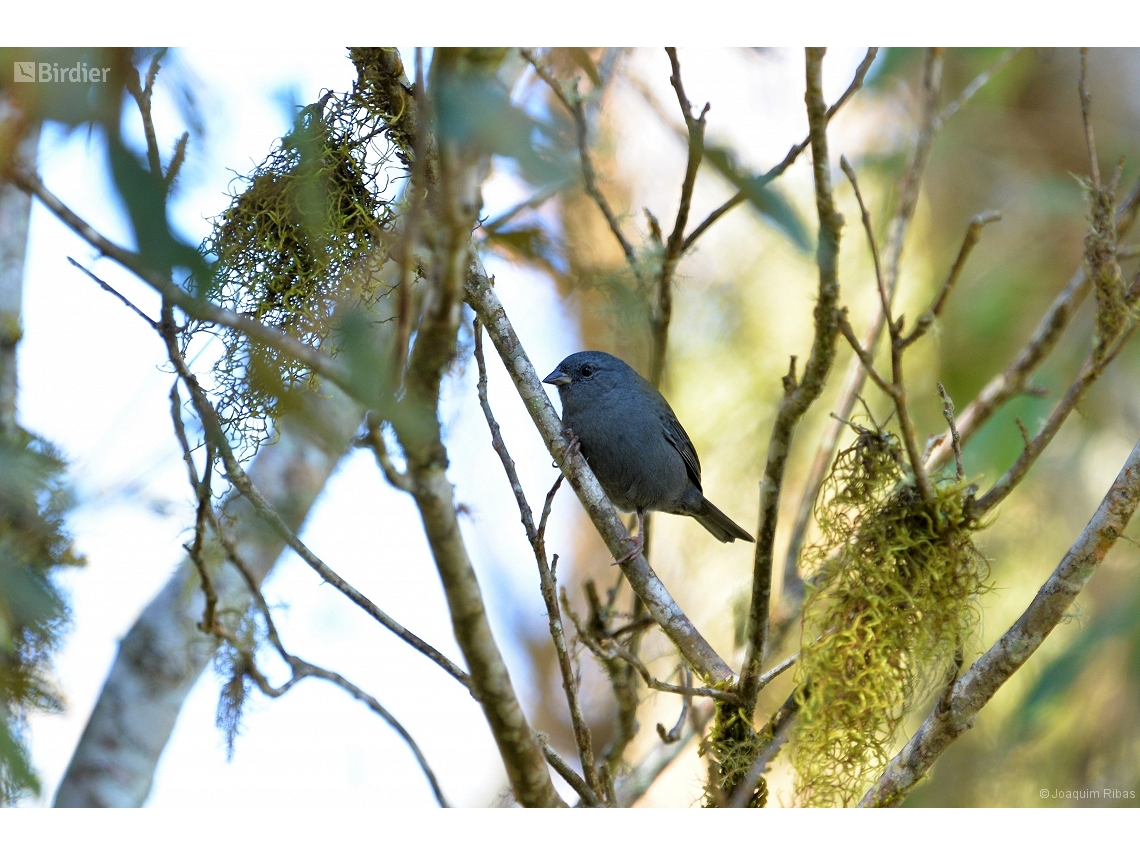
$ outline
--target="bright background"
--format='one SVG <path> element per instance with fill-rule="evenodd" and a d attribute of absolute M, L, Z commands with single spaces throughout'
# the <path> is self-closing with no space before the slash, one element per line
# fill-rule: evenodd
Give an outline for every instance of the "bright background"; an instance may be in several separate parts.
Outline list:
<path fill-rule="evenodd" d="M 88 566 L 65 574 L 75 625 L 54 665 L 68 705 L 64 715 L 32 717 L 30 744 L 45 790 L 37 805 L 50 803 L 122 637 L 183 555 L 193 516 L 192 496 L 168 420 L 170 381 L 159 340 L 138 319 L 66 261 L 71 254 L 154 314 L 158 305 L 148 288 L 105 261 L 39 206 L 34 206 L 26 271 L 19 407 L 21 423 L 63 450 L 81 502 L 69 523 Z M 1023 341 L 1045 305 L 1079 260 L 1083 221 L 1080 193 L 1068 173 L 1081 173 L 1070 52 L 1021 57 L 991 97 L 988 90 L 941 137 L 908 249 L 900 299 L 912 318 L 945 270 L 970 215 L 997 206 L 1007 215 L 978 248 L 946 324 L 917 357 L 916 383 L 946 376 L 954 399 L 963 404 Z M 710 497 L 746 526 L 755 520 L 755 490 L 779 374 L 809 340 L 814 281 L 811 260 L 742 207 L 714 227 L 682 265 L 667 392 L 702 455 Z M 382 721 L 333 687 L 309 680 L 275 702 L 253 695 L 230 763 L 213 719 L 221 681 L 208 671 L 188 700 L 158 768 L 150 806 L 427 807 L 435 802 L 408 750 Z M 339 671 L 378 697 L 416 736 L 453 803 L 476 806 L 496 804 L 506 781 L 481 713 L 459 686 L 329 590 L 301 562 L 287 555 L 264 588 L 290 650 Z M 225 206 L 231 181 L 260 162 L 290 125 L 292 105 L 313 102 L 324 88 L 347 90 L 355 74 L 343 50 L 182 50 L 160 77 L 154 117 L 164 152 L 184 127 L 167 79 L 192 81 L 205 131 L 193 140 L 172 209 L 176 225 L 195 243 Z M 1099 593 L 986 712 L 981 726 L 941 761 L 930 788 L 934 804 L 1033 804 L 1039 786 L 1078 785 L 1065 750 L 1109 723 L 1120 764 L 1093 768 L 1092 778 L 1137 790 L 1135 705 L 1127 690 L 1128 647 L 1089 671 L 1102 678 L 1086 692 L 1097 712 L 1083 717 L 1071 706 L 1053 719 L 1051 759 L 1012 739 L 1006 727 L 1035 678 L 1097 616 L 1133 594 L 1124 574 L 1137 563 L 1122 542 Z M 1067 426 L 1027 486 L 1028 499 L 1009 502 L 985 547 L 995 561 L 995 590 L 983 632 L 990 641 L 1021 611 L 1100 499 L 1140 431 L 1133 357 Z M 387 487 L 370 458 L 359 451 L 343 460 L 301 533 L 313 550 L 401 622 L 458 660 L 444 601 L 411 500 Z M 475 398 L 472 363 L 448 380 L 442 411 L 458 500 L 472 509 L 464 531 L 513 677 L 532 715 L 553 696 L 530 664 L 528 642 L 545 636 L 545 618 L 530 552 Z M 696 48 L 680 52 L 690 101 L 710 101 L 709 138 L 730 145 L 749 169 L 765 170 L 804 136 L 801 51 Z M 621 181 L 623 211 L 652 210 L 667 223 L 675 206 L 684 152 L 635 87 L 620 84 L 610 95 L 599 132 L 599 158 Z M 532 269 L 488 258 L 502 300 L 540 373 L 583 345 L 621 349 L 620 325 L 598 332 L 595 296 L 564 292 Z M 746 587 L 752 551 L 715 545 L 692 521 L 665 519 L 655 531 L 662 555 L 655 568 L 720 651 L 732 650 L 732 619 L 724 605 Z M 864 189 L 876 214 L 891 202 L 888 183 L 915 117 L 901 72 L 848 107 L 832 126 L 832 154 L 868 162 Z M 109 185 L 101 139 L 48 126 L 40 142 L 39 167 L 47 186 L 112 239 L 129 244 L 131 231 Z M 1104 163 L 1135 147 L 1138 112 L 1135 53 L 1094 53 L 1100 72 L 1098 95 Z M 493 353 L 488 353 L 492 402 L 533 504 L 540 503 L 554 476 L 544 450 Z M 602 566 L 568 490 L 557 501 L 547 541 L 568 578 Z M 842 264 L 845 298 L 858 318 L 873 304 L 868 261 L 848 188 L 836 185 L 847 223 Z M 1010 412 L 967 458 L 967 469 L 987 476 L 1007 465 L 1010 443 L 1019 443 Z M 684 805 L 699 799 L 701 764 L 689 755 L 650 794 L 649 803 Z M 668 111 L 675 109 L 664 52 L 643 50 L 629 57 L 628 69 Z M 529 194 L 499 161 L 483 192 L 491 217 Z M 824 96 L 833 101 L 847 84 L 864 48 L 828 51 Z M 814 232 L 807 156 L 779 181 Z M 694 222 L 732 193 L 724 182 L 703 172 L 694 202 Z M 544 208 L 550 229 L 581 241 L 588 229 Z M 806 443 L 817 436 L 830 403 L 824 400 L 799 434 Z M 1045 375 L 1056 394 L 1072 367 L 1063 359 Z M 922 427 L 939 430 L 939 405 L 928 401 Z M 634 757 L 656 739 L 646 717 Z M 772 789 L 786 793 L 788 771 L 777 766 Z M 661 702 L 659 720 L 672 722 L 676 705 Z M 644 233 L 644 220 L 631 215 L 629 231 Z M 613 249 L 601 231 L 596 256 Z M 801 477 L 807 459 L 794 462 L 791 478 Z"/>

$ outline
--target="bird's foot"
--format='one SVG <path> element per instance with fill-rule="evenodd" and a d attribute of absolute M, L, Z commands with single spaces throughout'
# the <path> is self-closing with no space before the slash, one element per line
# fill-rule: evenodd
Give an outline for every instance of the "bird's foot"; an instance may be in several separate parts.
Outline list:
<path fill-rule="evenodd" d="M 568 466 L 574 453 L 580 450 L 580 439 L 568 428 L 562 431 L 563 437 L 567 439 L 568 443 L 563 455 L 563 467 Z"/>
<path fill-rule="evenodd" d="M 640 529 L 637 535 L 628 539 L 633 543 L 633 548 L 620 558 L 610 564 L 610 566 L 615 566 L 626 563 L 639 555 L 643 554 L 644 546 L 644 538 Z"/>
<path fill-rule="evenodd" d="M 610 565 L 613 566 L 623 564 L 644 553 L 645 513 L 638 510 L 637 517 L 637 535 L 628 539 L 633 544 L 633 548 L 627 553 L 616 561 Z"/>

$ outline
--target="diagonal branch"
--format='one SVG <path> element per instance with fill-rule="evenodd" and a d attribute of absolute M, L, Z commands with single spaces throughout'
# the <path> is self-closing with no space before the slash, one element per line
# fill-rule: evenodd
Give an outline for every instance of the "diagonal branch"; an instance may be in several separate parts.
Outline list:
<path fill-rule="evenodd" d="M 484 273 L 476 273 L 467 278 L 466 299 L 484 325 L 553 459 L 558 463 L 613 557 L 620 558 L 628 552 L 628 532 L 580 453 L 567 455 L 568 442 L 562 435 L 562 425 L 497 295 Z M 697 674 L 706 682 L 725 683 L 733 680 L 735 674 L 703 637 L 665 589 L 642 554 L 621 565 L 623 574 L 655 620 Z"/>
<path fill-rule="evenodd" d="M 270 525 L 286 544 L 327 582 L 399 638 L 433 661 L 468 690 L 474 692 L 470 677 L 441 652 L 402 626 L 328 566 L 305 545 L 253 482 L 237 460 L 223 431 L 217 414 L 194 374 L 190 371 L 178 346 L 167 307 L 160 329 L 171 362 L 190 394 L 192 403 L 206 433 L 207 443 L 215 448 L 221 456 L 230 482 Z"/>
<path fill-rule="evenodd" d="M 260 590 L 256 576 L 241 557 L 232 538 L 225 531 L 212 507 L 207 505 L 207 516 L 215 535 L 221 543 L 230 562 L 237 568 L 247 584 L 251 598 L 265 622 L 267 637 L 280 656 L 291 668 L 291 677 L 281 687 L 273 688 L 252 662 L 246 662 L 246 670 L 262 692 L 271 697 L 279 697 L 306 677 L 315 677 L 339 686 L 355 698 L 363 702 L 389 724 L 408 745 L 427 779 L 440 806 L 449 807 L 436 776 L 415 740 L 399 721 L 371 695 L 361 689 L 338 673 L 317 666 L 288 652 L 284 646 L 272 617 L 269 606 Z M 238 648 L 237 639 L 216 623 L 211 629 L 214 634 Z"/>
<path fill-rule="evenodd" d="M 1055 299 L 1026 344 L 1006 369 L 991 379 L 977 396 L 955 417 L 963 443 L 967 442 L 1005 402 L 1028 391 L 1032 374 L 1051 352 L 1072 318 L 1093 287 L 1083 266 L 1072 275 L 1066 286 Z M 1115 227 L 1119 236 L 1124 236 L 1133 225 L 1140 207 L 1140 180 L 1116 208 Z M 927 471 L 937 471 L 952 458 L 952 437 L 948 430 L 936 440 L 927 452 Z"/>
<path fill-rule="evenodd" d="M 1068 611 L 1088 580 L 1123 533 L 1140 501 L 1140 446 L 1138 442 L 1099 507 L 1073 545 L 1016 623 L 952 686 L 946 703 L 940 703 L 860 802 L 860 806 L 889 806 L 899 804 L 928 772 L 933 763 L 956 739 L 973 726 L 978 714 L 1001 687 L 1039 647 Z"/>
<path fill-rule="evenodd" d="M 945 281 L 930 308 L 919 317 L 912 330 L 901 342 L 903 348 L 908 347 L 924 335 L 930 327 L 941 315 L 951 291 L 956 284 L 967 259 L 980 238 L 981 232 L 985 225 L 1000 220 L 1001 214 L 996 211 L 987 211 L 973 217 L 969 225 L 960 250 Z"/>
<path fill-rule="evenodd" d="M 106 238 L 47 189 L 35 174 L 16 168 L 9 177 L 12 183 L 39 200 L 61 220 L 94 248 L 132 272 L 172 304 L 196 319 L 215 323 L 241 331 L 254 340 L 306 365 L 354 397 L 359 394 L 347 369 L 326 355 L 291 336 L 264 325 L 249 317 L 236 313 L 193 295 L 174 284 L 168 276 L 151 268 L 141 256 L 119 246 Z"/>
<path fill-rule="evenodd" d="M 986 513 L 1006 498 L 1025 476 L 1034 463 L 1053 439 L 1071 412 L 1080 404 L 1088 390 L 1120 352 L 1137 327 L 1134 321 L 1116 340 L 1111 349 L 1101 357 L 1095 352 L 1089 355 L 1080 373 L 1050 414 L 1045 423 L 1029 443 L 1025 446 L 1015 462 L 975 504 L 975 509 L 978 516 Z"/>

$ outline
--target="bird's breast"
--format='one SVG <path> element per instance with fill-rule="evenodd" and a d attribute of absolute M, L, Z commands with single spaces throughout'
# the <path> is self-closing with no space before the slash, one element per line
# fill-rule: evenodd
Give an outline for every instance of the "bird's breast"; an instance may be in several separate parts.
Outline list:
<path fill-rule="evenodd" d="M 687 494 L 694 488 L 681 456 L 665 437 L 657 413 L 626 398 L 612 395 L 586 405 L 573 401 L 564 401 L 563 424 L 578 437 L 583 454 L 610 500 L 622 511 L 653 510 L 684 512 L 691 499 Z"/>

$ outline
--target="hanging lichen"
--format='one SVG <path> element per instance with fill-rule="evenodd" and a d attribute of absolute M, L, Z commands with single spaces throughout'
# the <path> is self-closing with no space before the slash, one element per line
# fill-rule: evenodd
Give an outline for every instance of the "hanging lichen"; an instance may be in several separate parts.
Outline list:
<path fill-rule="evenodd" d="M 804 608 L 803 645 L 798 674 L 800 708 L 790 757 L 796 772 L 798 796 L 808 805 L 847 805 L 856 801 L 887 763 L 904 717 L 947 672 L 947 665 L 977 622 L 974 601 L 988 573 L 988 564 L 970 537 L 977 524 L 970 510 L 974 489 L 964 482 L 937 482 L 934 507 L 925 505 L 913 484 L 905 480 L 898 438 L 880 431 L 861 430 L 858 440 L 838 456 L 818 506 L 819 540 L 805 552 L 804 566 L 814 571 Z"/>
<path fill-rule="evenodd" d="M 285 333 L 314 348 L 334 349 L 335 314 L 350 299 L 367 303 L 377 297 L 395 212 L 385 197 L 390 181 L 404 167 L 392 161 L 386 118 L 371 111 L 358 95 L 359 85 L 344 97 L 330 93 L 300 112 L 290 133 L 282 138 L 277 149 L 250 175 L 203 245 L 203 251 L 217 259 L 210 298 L 222 306 Z M 252 449 L 266 436 L 284 398 L 303 385 L 317 382 L 303 365 L 229 327 L 192 322 L 183 334 L 184 347 L 194 335 L 208 329 L 222 341 L 224 353 L 214 366 L 216 405 L 228 432 Z"/>
<path fill-rule="evenodd" d="M 219 620 L 225 624 L 233 624 L 228 627 L 228 638 L 220 646 L 214 660 L 215 671 L 224 681 L 219 697 L 215 722 L 225 739 L 227 760 L 232 760 L 236 738 L 240 733 L 245 704 L 253 687 L 256 670 L 255 658 L 267 635 L 264 619 L 255 606 L 251 605 L 245 613 L 239 614 L 232 612 L 219 615 Z"/>

